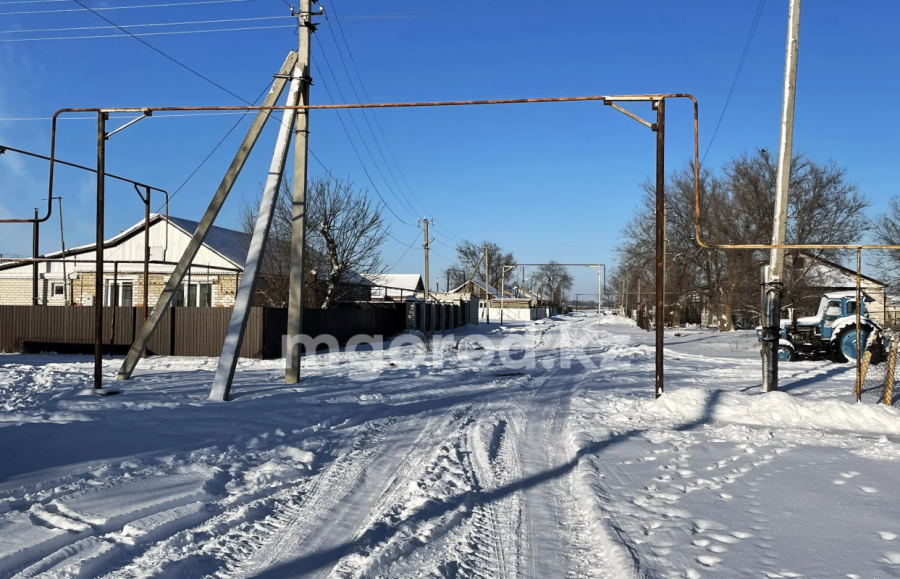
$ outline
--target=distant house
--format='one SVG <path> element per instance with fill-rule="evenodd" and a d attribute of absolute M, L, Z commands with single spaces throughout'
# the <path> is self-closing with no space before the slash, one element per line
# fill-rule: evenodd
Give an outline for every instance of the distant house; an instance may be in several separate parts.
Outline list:
<path fill-rule="evenodd" d="M 372 301 L 383 300 L 398 300 L 424 294 L 425 287 L 421 275 L 417 274 L 361 274 L 361 279 L 371 287 L 370 293 Z"/>
<path fill-rule="evenodd" d="M 196 256 L 175 300 L 175 306 L 233 306 L 247 251 L 248 236 L 241 232 L 213 226 Z M 90 244 L 42 256 L 66 261 L 41 263 L 38 267 L 38 305 L 95 305 L 95 266 L 96 244 Z M 145 247 L 144 225 L 141 221 L 104 242 L 103 305 L 143 306 L 143 263 Z M 149 306 L 153 307 L 198 225 L 196 221 L 174 217 L 152 214 L 150 220 L 150 260 L 163 263 L 151 263 L 149 267 Z M 32 264 L 8 263 L 0 267 L 0 305 L 32 305 Z M 112 291 L 114 278 L 118 285 L 118 292 Z"/>

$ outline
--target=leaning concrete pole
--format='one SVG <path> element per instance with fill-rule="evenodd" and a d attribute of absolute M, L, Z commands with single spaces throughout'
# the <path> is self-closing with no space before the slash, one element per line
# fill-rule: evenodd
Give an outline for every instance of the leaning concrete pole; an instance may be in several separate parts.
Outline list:
<path fill-rule="evenodd" d="M 261 109 L 258 113 L 200 222 L 197 229 L 167 282 L 154 308 L 131 347 L 117 377 L 118 381 L 129 379 L 168 307 L 172 302 L 175 294 L 207 235 L 241 171 L 272 111 Z M 291 51 L 283 66 L 262 106 L 270 107 L 275 105 L 297 60 L 297 54 Z"/>
<path fill-rule="evenodd" d="M 299 382 L 301 364 L 299 340 L 295 337 L 302 335 L 304 298 L 305 272 L 304 254 L 306 241 L 308 145 L 309 110 L 299 110 L 295 120 L 292 219 L 292 232 L 290 258 L 289 293 L 285 349 L 285 383 L 290 384 Z M 301 0 L 299 19 L 299 53 L 298 67 L 302 72 L 302 84 L 299 103 L 304 106 L 310 104 L 310 54 L 311 36 L 315 29 L 311 21 L 310 0 Z"/>
<path fill-rule="evenodd" d="M 790 0 L 782 108 L 777 171 L 776 196 L 773 227 L 772 245 L 785 245 L 788 207 L 788 192 L 790 179 L 799 38 L 800 10 L 800 0 Z M 780 303 L 783 281 L 784 249 L 771 249 L 770 254 L 770 262 L 766 273 L 764 302 L 762 310 L 763 318 L 762 354 L 763 368 L 763 386 L 765 391 L 774 391 L 778 389 L 778 346 L 781 333 L 780 322 Z"/>
<path fill-rule="evenodd" d="M 224 401 L 228 400 L 238 358 L 264 258 L 290 143 L 290 137 L 297 109 L 285 109 L 275 145 L 275 149 L 250 243 L 240 284 L 209 397 L 209 401 Z M 296 67 L 291 83 L 287 104 L 292 107 L 298 105 L 302 68 Z"/>

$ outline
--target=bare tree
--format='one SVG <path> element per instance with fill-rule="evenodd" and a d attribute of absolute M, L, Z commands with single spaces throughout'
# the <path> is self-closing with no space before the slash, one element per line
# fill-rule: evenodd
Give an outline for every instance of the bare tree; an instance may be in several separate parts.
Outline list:
<path fill-rule="evenodd" d="M 351 183 L 323 178 L 315 178 L 308 184 L 307 205 L 304 297 L 305 307 L 319 307 L 326 309 L 334 306 L 343 288 L 358 281 L 359 273 L 383 273 L 380 248 L 387 234 L 380 212 L 374 207 L 364 192 L 355 191 Z M 289 178 L 285 177 L 277 198 L 274 216 L 254 304 L 282 307 L 287 305 L 288 298 L 293 210 L 292 186 Z M 240 213 L 240 228 L 246 235 L 244 244 L 248 245 L 256 220 L 260 198 L 253 203 L 245 203 Z"/>
<path fill-rule="evenodd" d="M 690 302 L 709 309 L 721 330 L 731 330 L 733 318 L 741 315 L 749 319 L 758 315 L 760 268 L 768 259 L 767 251 L 713 251 L 700 248 L 695 239 L 695 208 L 693 165 L 688 166 L 668 177 L 665 190 L 668 224 L 666 266 L 667 287 L 666 304 L 667 312 L 683 308 Z M 777 170 L 775 162 L 764 150 L 751 155 L 744 154 L 726 164 L 719 177 L 704 167 L 701 171 L 700 193 L 704 210 L 701 232 L 704 239 L 720 243 L 768 244 L 771 236 Z M 831 162 L 821 166 L 800 153 L 792 159 L 787 238 L 791 244 L 840 244 L 857 242 L 871 228 L 864 211 L 870 204 L 854 184 L 846 181 L 846 170 Z M 630 292 L 634 292 L 639 278 L 645 288 L 653 288 L 655 255 L 655 183 L 648 181 L 643 186 L 645 194 L 641 207 L 623 231 L 623 240 L 618 249 L 621 264 L 614 277 L 620 284 L 615 289 L 620 293 L 623 276 Z M 808 270 L 820 256 L 839 261 L 839 252 L 813 252 L 806 254 L 792 250 L 788 256 L 783 305 L 806 308 L 811 298 L 806 282 Z M 629 304 L 636 304 L 635 296 L 629 294 Z"/>
<path fill-rule="evenodd" d="M 567 296 L 567 292 L 572 288 L 574 281 L 573 276 L 568 272 L 567 268 L 554 261 L 552 261 L 547 264 L 542 265 L 537 268 L 532 278 L 541 286 L 551 305 L 558 305 L 564 302 Z"/>
<path fill-rule="evenodd" d="M 486 246 L 488 250 L 489 260 L 489 271 L 490 279 L 488 283 L 495 288 L 500 288 L 502 273 L 501 267 L 505 265 L 512 265 L 516 263 L 512 252 L 504 253 L 499 244 L 487 241 L 476 244 L 464 239 L 456 246 L 457 261 L 444 271 L 445 275 L 449 274 L 450 288 L 457 287 L 465 283 L 470 279 L 485 281 L 483 257 Z M 503 280 L 508 289 L 514 285 L 508 273 Z"/>
<path fill-rule="evenodd" d="M 263 259 L 259 281 L 254 299 L 254 305 L 273 307 L 286 307 L 289 299 L 290 252 L 292 232 L 292 186 L 290 177 L 284 176 L 276 201 L 269 239 Z M 321 307 L 318 294 L 317 272 L 324 269 L 323 253 L 310 246 L 310 238 L 307 234 L 307 247 L 304 253 L 305 269 L 304 292 L 304 307 L 311 308 Z M 243 249 L 248 249 L 250 240 L 256 221 L 261 198 L 258 196 L 252 203 L 245 200 L 239 214 L 239 228 L 245 235 L 242 240 Z"/>
<path fill-rule="evenodd" d="M 890 198 L 888 209 L 885 213 L 878 215 L 874 223 L 874 238 L 876 243 L 884 245 L 900 245 L 900 197 L 894 197 Z M 898 272 L 900 268 L 900 251 L 894 250 L 886 250 L 875 253 L 875 261 L 891 285 L 900 284 L 900 276 Z"/>
<path fill-rule="evenodd" d="M 364 192 L 355 192 L 351 183 L 323 178 L 316 178 L 309 185 L 308 192 L 310 240 L 314 243 L 321 243 L 321 249 L 327 261 L 326 269 L 319 274 L 325 281 L 325 297 L 321 308 L 326 309 L 334 306 L 342 286 L 355 281 L 360 273 L 377 274 L 385 272 L 380 249 L 388 233 L 384 225 L 381 213 Z"/>

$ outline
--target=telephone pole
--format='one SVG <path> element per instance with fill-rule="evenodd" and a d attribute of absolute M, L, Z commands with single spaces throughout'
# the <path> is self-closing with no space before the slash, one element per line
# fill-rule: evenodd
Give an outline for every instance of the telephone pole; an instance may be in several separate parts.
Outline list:
<path fill-rule="evenodd" d="M 292 202 L 292 234 L 290 256 L 289 294 L 287 328 L 288 348 L 286 352 L 285 383 L 292 384 L 298 382 L 300 377 L 300 345 L 298 340 L 292 338 L 302 335 L 305 275 L 304 259 L 307 209 L 306 207 L 308 154 L 309 109 L 298 109 L 294 122 L 294 164 Z M 316 25 L 311 21 L 313 15 L 321 15 L 322 11 L 315 13 L 311 12 L 311 0 L 300 0 L 300 11 L 291 15 L 298 18 L 298 58 L 295 71 L 300 73 L 301 83 L 298 105 L 310 105 L 310 50 L 312 35 L 316 30 Z"/>
<path fill-rule="evenodd" d="M 425 278 L 424 291 L 423 320 L 425 329 L 426 345 L 426 350 L 431 351 L 430 317 L 428 316 L 429 298 L 429 245 L 434 239 L 429 237 L 429 219 L 425 218 L 422 219 L 424 234 L 424 241 L 423 245 L 424 251 L 424 266 Z"/>
<path fill-rule="evenodd" d="M 800 0 L 790 0 L 781 121 L 778 158 L 775 207 L 772 240 L 773 245 L 785 245 L 789 186 L 790 179 L 799 38 L 800 10 Z M 784 249 L 770 249 L 770 263 L 765 271 L 762 336 L 763 387 L 766 392 L 778 390 L 778 346 L 781 334 L 780 319 L 780 303 L 783 284 L 782 280 L 784 260 Z"/>

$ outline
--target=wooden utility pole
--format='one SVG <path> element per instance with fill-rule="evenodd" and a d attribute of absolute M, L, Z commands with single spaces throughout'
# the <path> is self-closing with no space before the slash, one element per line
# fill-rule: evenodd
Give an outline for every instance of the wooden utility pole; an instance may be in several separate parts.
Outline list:
<path fill-rule="evenodd" d="M 286 352 L 285 383 L 298 383 L 300 376 L 300 345 L 297 340 L 291 338 L 302 335 L 305 279 L 304 257 L 307 209 L 306 204 L 307 184 L 309 109 L 299 109 L 295 118 L 294 143 L 294 174 L 292 202 L 292 235 L 290 259 L 288 315 L 287 326 L 288 348 Z M 292 14 L 298 18 L 298 33 L 299 41 L 297 67 L 301 77 L 299 105 L 310 105 L 310 50 L 312 34 L 317 28 L 311 20 L 311 0 L 300 0 L 300 12 Z"/>
<path fill-rule="evenodd" d="M 799 45 L 800 0 L 790 0 L 783 93 L 776 185 L 776 195 L 772 241 L 773 245 L 785 245 L 789 186 L 790 180 L 798 53 Z M 784 249 L 770 249 L 770 263 L 766 272 L 764 300 L 762 311 L 764 318 L 762 332 L 763 387 L 766 392 L 778 390 L 778 346 L 781 334 L 780 319 L 780 306 L 784 257 Z"/>
<path fill-rule="evenodd" d="M 424 268 L 425 276 L 424 291 L 423 320 L 425 329 L 426 345 L 426 350 L 431 351 L 430 326 L 430 316 L 428 316 L 429 300 L 429 246 L 433 239 L 429 237 L 429 219 L 423 217 L 422 221 L 423 225 L 424 241 L 423 245 L 424 251 Z"/>

